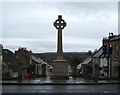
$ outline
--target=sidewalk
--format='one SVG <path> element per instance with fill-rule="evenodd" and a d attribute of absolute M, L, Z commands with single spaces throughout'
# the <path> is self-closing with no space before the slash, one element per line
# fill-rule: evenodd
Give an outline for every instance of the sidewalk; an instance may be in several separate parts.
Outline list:
<path fill-rule="evenodd" d="M 49 78 L 39 78 L 27 80 L 22 80 L 22 82 L 14 81 L 9 80 L 11 81 L 2 81 L 2 84 L 5 85 L 88 85 L 93 84 L 91 85 L 96 84 L 120 84 L 117 80 L 92 80 L 81 78 L 72 78 L 72 77 L 68 80 L 52 80 Z"/>

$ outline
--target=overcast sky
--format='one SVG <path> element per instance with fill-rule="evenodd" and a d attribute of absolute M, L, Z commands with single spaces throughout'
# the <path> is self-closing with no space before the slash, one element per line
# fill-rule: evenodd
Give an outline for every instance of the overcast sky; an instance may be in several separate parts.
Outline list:
<path fill-rule="evenodd" d="M 110 2 L 112 3 L 107 2 L 102 3 L 96 2 L 97 3 L 92 2 L 90 3 L 86 2 L 84 3 L 80 2 L 76 2 L 62 3 L 64 2 L 58 3 L 53 2 L 39 3 L 29 3 L 31 2 L 23 3 L 16 3 L 10 2 L 12 3 L 4 3 L 0 4 L 0 8 L 2 8 L 2 38 L 4 48 L 7 48 L 13 51 L 17 50 L 20 47 L 27 47 L 28 50 L 32 50 L 34 52 L 56 52 L 57 40 L 57 31 L 53 25 L 53 23 L 58 17 L 58 15 L 62 15 L 64 20 L 66 21 L 67 25 L 63 31 L 63 48 L 64 52 L 80 52 L 97 49 L 101 47 L 102 43 L 102 38 L 109 35 L 108 34 L 109 32 L 113 32 L 114 34 L 118 34 L 118 6 L 117 2 Z M 1 13 L 0 16 L 1 18 Z"/>

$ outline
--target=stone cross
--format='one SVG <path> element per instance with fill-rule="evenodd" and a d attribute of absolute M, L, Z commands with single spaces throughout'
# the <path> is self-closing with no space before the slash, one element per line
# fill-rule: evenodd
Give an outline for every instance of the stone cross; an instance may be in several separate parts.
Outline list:
<path fill-rule="evenodd" d="M 64 29 L 66 25 L 66 22 L 62 19 L 62 15 L 58 15 L 58 18 L 54 23 L 55 28 L 58 30 L 58 36 L 57 49 L 57 60 L 63 60 L 63 56 L 62 43 L 62 29 Z"/>

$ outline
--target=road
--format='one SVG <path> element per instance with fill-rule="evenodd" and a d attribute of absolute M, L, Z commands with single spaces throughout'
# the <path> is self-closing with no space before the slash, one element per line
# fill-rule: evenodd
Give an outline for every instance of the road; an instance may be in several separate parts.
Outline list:
<path fill-rule="evenodd" d="M 28 95 L 40 95 L 44 94 L 43 95 L 47 94 L 48 95 L 48 94 L 52 95 L 56 93 L 62 93 L 59 95 L 65 95 L 65 93 L 70 95 L 71 92 L 71 95 L 73 95 L 74 92 L 74 95 L 81 95 L 83 94 L 92 95 L 96 94 L 94 95 L 105 95 L 103 94 L 112 95 L 118 95 L 119 88 L 117 84 L 100 84 L 98 85 L 3 85 L 3 87 L 2 92 L 3 90 L 3 95 L 13 95 L 14 92 L 14 95 L 18 95 L 17 94 L 20 93 L 19 95 L 25 95 L 23 94 Z M 28 93 L 30 94 L 27 94 Z"/>

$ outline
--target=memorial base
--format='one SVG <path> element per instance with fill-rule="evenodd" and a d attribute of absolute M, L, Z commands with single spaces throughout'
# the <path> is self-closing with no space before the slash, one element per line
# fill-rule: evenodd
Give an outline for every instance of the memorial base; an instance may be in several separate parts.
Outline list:
<path fill-rule="evenodd" d="M 64 79 L 69 79 L 68 68 L 69 65 L 66 60 L 54 60 L 53 63 L 52 68 L 52 72 L 51 79 L 55 80 L 54 79 L 56 80 L 59 79 L 57 80 L 61 79 L 59 80 Z"/>

